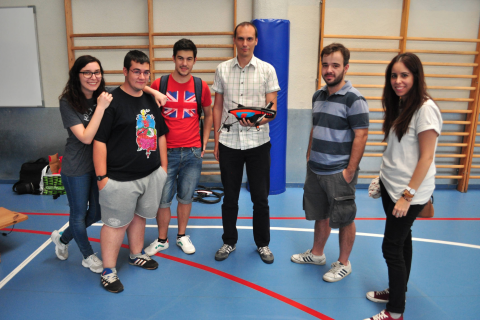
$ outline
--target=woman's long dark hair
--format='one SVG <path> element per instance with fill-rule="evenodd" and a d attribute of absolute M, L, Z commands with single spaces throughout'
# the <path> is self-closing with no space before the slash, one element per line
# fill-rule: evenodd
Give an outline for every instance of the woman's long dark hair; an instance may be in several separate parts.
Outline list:
<path fill-rule="evenodd" d="M 384 112 L 384 121 L 383 125 L 384 135 L 384 141 L 386 141 L 392 128 L 398 138 L 399 142 L 403 136 L 408 130 L 409 125 L 414 114 L 423 104 L 426 100 L 431 99 L 427 92 L 424 73 L 422 64 L 418 56 L 412 53 L 403 53 L 393 58 L 386 70 L 385 75 L 385 84 L 382 99 L 382 105 Z M 414 77 L 414 82 L 412 87 L 408 93 L 401 99 L 395 92 L 391 84 L 391 78 L 393 65 L 398 62 L 402 62 Z"/>
<path fill-rule="evenodd" d="M 93 98 L 96 100 L 101 93 L 105 91 L 104 71 L 100 62 L 97 58 L 89 55 L 85 55 L 78 57 L 69 72 L 69 78 L 65 87 L 62 93 L 59 97 L 59 99 L 65 98 L 70 105 L 78 112 L 83 114 L 83 113 L 87 112 L 88 107 L 86 102 L 86 98 L 81 89 L 80 76 L 80 71 L 88 64 L 92 62 L 98 62 L 102 76 L 99 87 L 93 94 Z"/>

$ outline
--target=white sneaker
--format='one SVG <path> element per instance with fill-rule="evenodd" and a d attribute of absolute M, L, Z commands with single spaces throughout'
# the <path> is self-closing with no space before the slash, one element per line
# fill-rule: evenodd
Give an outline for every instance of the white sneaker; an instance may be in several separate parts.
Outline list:
<path fill-rule="evenodd" d="M 145 253 L 150 256 L 154 255 L 159 252 L 168 248 L 169 246 L 168 238 L 167 241 L 165 243 L 161 243 L 158 239 L 158 238 L 153 242 L 150 245 L 144 249 Z"/>
<path fill-rule="evenodd" d="M 347 267 L 338 261 L 335 262 L 331 264 L 331 268 L 328 272 L 324 274 L 323 279 L 324 281 L 331 282 L 336 282 L 341 280 L 345 277 L 349 275 L 352 271 L 351 264 L 349 260 Z"/>
<path fill-rule="evenodd" d="M 291 261 L 297 263 L 302 264 L 306 264 L 325 265 L 326 263 L 326 259 L 325 254 L 321 255 L 322 256 L 315 255 L 311 253 L 311 249 L 310 249 L 306 251 L 307 252 L 292 255 L 291 257 Z"/>
<path fill-rule="evenodd" d="M 103 262 L 97 257 L 95 253 L 84 259 L 82 260 L 82 264 L 85 268 L 89 268 L 92 272 L 97 273 L 102 273 L 103 269 Z"/>
<path fill-rule="evenodd" d="M 68 257 L 68 244 L 63 244 L 60 240 L 61 235 L 58 230 L 54 230 L 51 235 L 51 239 L 54 244 L 56 245 L 55 249 L 55 253 L 56 253 L 58 259 L 62 260 L 66 260 Z"/>
<path fill-rule="evenodd" d="M 177 238 L 176 242 L 177 246 L 181 247 L 185 254 L 191 254 L 195 253 L 195 248 L 193 244 L 190 239 L 190 237 L 189 235 L 185 235 L 185 236 L 178 238 Z"/>

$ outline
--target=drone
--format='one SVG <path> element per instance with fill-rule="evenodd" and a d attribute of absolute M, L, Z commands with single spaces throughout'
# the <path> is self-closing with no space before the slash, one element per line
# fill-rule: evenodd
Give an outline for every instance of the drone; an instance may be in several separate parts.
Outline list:
<path fill-rule="evenodd" d="M 229 114 L 218 130 L 219 133 L 223 128 L 227 128 L 227 132 L 230 132 L 230 128 L 234 123 L 238 122 L 243 119 L 247 122 L 247 120 L 255 124 L 257 131 L 259 131 L 259 125 L 261 121 L 265 118 L 274 118 L 276 114 L 276 110 L 271 109 L 274 104 L 272 100 L 267 106 L 263 108 L 257 107 L 246 107 L 233 101 L 232 102 L 238 105 L 238 108 L 229 110 Z M 236 121 L 227 125 L 226 122 L 231 114 L 234 115 L 236 119 Z"/>

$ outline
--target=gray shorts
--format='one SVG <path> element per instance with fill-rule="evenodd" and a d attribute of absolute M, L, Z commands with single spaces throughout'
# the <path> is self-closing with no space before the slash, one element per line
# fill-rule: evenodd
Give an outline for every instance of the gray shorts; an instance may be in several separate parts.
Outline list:
<path fill-rule="evenodd" d="M 99 191 L 99 202 L 101 207 L 102 223 L 113 228 L 119 228 L 129 224 L 134 219 L 134 214 L 147 219 L 155 218 L 159 207 L 162 191 L 166 181 L 167 173 L 160 167 L 149 175 L 138 180 L 122 182 L 109 179 L 107 183 L 103 189 Z"/>
<path fill-rule="evenodd" d="M 331 228 L 341 228 L 349 225 L 354 221 L 356 214 L 355 193 L 359 170 L 357 170 L 353 179 L 350 183 L 346 183 L 342 172 L 330 175 L 318 175 L 311 171 L 307 165 L 307 172 L 304 186 L 303 207 L 307 220 L 319 220 L 330 219 L 329 224 Z"/>

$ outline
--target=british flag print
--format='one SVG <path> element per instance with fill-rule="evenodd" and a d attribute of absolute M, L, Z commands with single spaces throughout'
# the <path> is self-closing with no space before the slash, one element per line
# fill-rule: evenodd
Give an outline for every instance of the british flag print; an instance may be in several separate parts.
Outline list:
<path fill-rule="evenodd" d="M 182 95 L 177 91 L 167 91 L 167 106 L 163 108 L 163 114 L 165 117 L 172 118 L 181 119 L 195 117 L 197 114 L 196 106 L 197 106 L 196 98 L 194 93 L 185 90 L 183 97 L 183 102 L 178 98 Z M 177 106 L 183 104 L 193 104 L 191 109 L 190 107 L 186 108 L 179 107 Z"/>
<path fill-rule="evenodd" d="M 189 92 L 190 91 L 185 91 L 185 97 L 184 101 L 187 103 L 195 103 L 196 105 L 196 100 L 195 93 Z"/>

